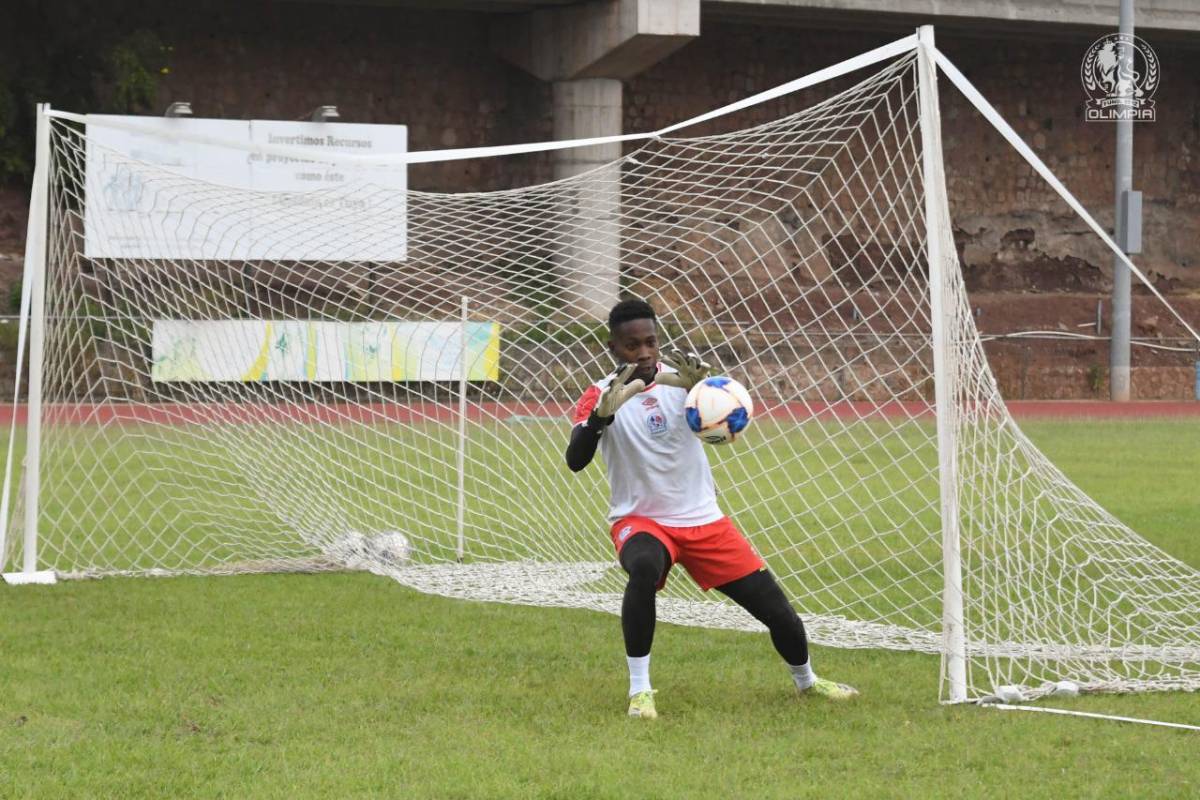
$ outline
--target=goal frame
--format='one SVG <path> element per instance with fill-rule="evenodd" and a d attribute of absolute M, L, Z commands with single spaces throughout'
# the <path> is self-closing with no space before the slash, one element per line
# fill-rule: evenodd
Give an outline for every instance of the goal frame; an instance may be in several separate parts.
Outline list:
<path fill-rule="evenodd" d="M 26 452 L 22 472 L 21 492 L 24 505 L 24 523 L 21 571 L 3 574 L 4 581 L 10 584 L 53 584 L 58 580 L 53 569 L 38 570 L 38 505 L 40 493 L 40 459 L 45 317 L 45 288 L 49 215 L 50 103 L 37 105 L 35 160 L 24 263 L 13 408 L 3 487 L 0 491 L 0 560 L 7 555 L 10 506 L 14 468 L 13 464 L 18 404 L 27 332 L 29 341 L 29 380 L 26 410 Z"/>
<path fill-rule="evenodd" d="M 653 138 L 812 86 L 894 57 L 916 52 L 918 121 L 922 142 L 921 158 L 932 353 L 942 559 L 941 676 L 947 703 L 967 702 L 969 694 L 960 530 L 959 424 L 953 379 L 962 342 L 953 340 L 958 332 L 950 325 L 953 269 L 957 268 L 945 181 L 937 80 L 941 71 L 976 108 L 1149 289 L 1199 342 L 1196 332 L 1168 303 L 1086 210 L 956 68 L 937 50 L 933 26 L 923 26 L 913 35 L 751 97 L 651 133 L 501 147 L 415 152 L 393 157 L 351 156 L 346 160 L 361 163 L 425 163 L 561 149 Z M 13 416 L 0 510 L 0 559 L 7 559 L 15 475 L 14 449 L 25 347 L 29 348 L 28 400 L 25 407 L 26 449 L 19 487 L 23 518 L 21 570 L 3 575 L 7 583 L 54 583 L 57 575 L 52 568 L 39 569 L 39 527 L 44 364 L 52 150 L 50 122 L 53 117 L 87 124 L 88 116 L 53 111 L 47 103 L 37 108 L 36 152 L 25 258 Z M 463 369 L 458 388 L 457 559 L 463 561 L 464 472 L 466 373 Z M 306 150 L 267 145 L 261 151 L 288 157 L 304 157 Z M 227 144 L 211 137 L 197 137 L 197 141 Z M 463 321 L 467 320 L 467 301 L 464 296 L 461 311 Z"/>

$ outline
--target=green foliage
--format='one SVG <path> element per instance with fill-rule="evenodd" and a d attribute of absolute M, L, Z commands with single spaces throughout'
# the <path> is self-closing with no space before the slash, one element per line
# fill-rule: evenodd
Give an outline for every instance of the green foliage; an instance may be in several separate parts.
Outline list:
<path fill-rule="evenodd" d="M 112 83 L 112 105 L 127 112 L 147 111 L 154 102 L 159 76 L 169 74 L 170 69 L 166 62 L 173 48 L 164 44 L 155 32 L 143 28 L 130 34 L 113 46 L 105 58 Z"/>
<path fill-rule="evenodd" d="M 548 322 L 540 322 L 523 327 L 512 325 L 502 328 L 502 343 L 506 350 L 510 345 L 519 348 L 521 352 L 527 352 L 532 345 L 550 342 L 564 346 L 580 345 L 588 349 L 604 348 L 608 340 L 607 327 L 605 323 L 576 323 L 556 324 Z"/>
<path fill-rule="evenodd" d="M 29 157 L 26 152 L 22 152 L 22 145 L 29 145 L 29 152 L 32 152 L 32 143 L 18 135 L 18 118 L 17 101 L 11 86 L 2 81 L 3 73 L 0 73 L 0 181 L 16 176 L 23 176 L 30 170 Z"/>
<path fill-rule="evenodd" d="M 1106 370 L 1101 364 L 1092 364 L 1088 369 L 1086 374 L 1088 385 L 1093 394 L 1099 394 L 1103 387 L 1106 377 Z"/>
<path fill-rule="evenodd" d="M 3 357 L 14 360 L 19 337 L 19 321 L 16 317 L 20 310 L 22 286 L 22 282 L 19 277 L 9 288 L 8 297 L 8 308 L 5 314 L 11 314 L 15 318 L 0 321 L 0 353 Z"/>
<path fill-rule="evenodd" d="M 37 102 L 49 102 L 54 107 L 83 112 L 126 113 L 144 111 L 153 100 L 159 76 L 169 73 L 170 46 L 163 44 L 158 33 L 144 27 L 131 30 L 126 20 L 145 16 L 131 1 L 107 4 L 102 11 L 93 4 L 61 0 L 16 0 L 6 5 L 0 29 L 0 183 L 27 182 L 32 174 Z"/>
<path fill-rule="evenodd" d="M 561 287 L 553 264 L 545 254 L 526 253 L 497 263 L 495 276 L 505 284 L 508 298 L 529 308 L 538 319 L 547 319 L 560 309 Z"/>
<path fill-rule="evenodd" d="M 14 361 L 19 338 L 19 320 L 15 319 L 0 320 L 0 353 L 11 354 Z"/>

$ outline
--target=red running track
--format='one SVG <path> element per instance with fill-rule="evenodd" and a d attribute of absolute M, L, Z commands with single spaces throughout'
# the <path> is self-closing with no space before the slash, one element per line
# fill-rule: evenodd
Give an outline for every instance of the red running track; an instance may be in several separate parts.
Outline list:
<path fill-rule="evenodd" d="M 45 406 L 42 419 L 66 424 L 182 423 L 258 423 L 267 421 L 395 423 L 450 422 L 457 418 L 457 405 L 375 403 L 362 405 L 344 403 L 295 405 L 253 404 L 64 404 Z M 1150 401 L 1119 403 L 1104 401 L 1015 401 L 1008 404 L 1009 411 L 1018 419 L 1059 418 L 1079 419 L 1200 418 L 1200 402 Z M 856 419 L 868 416 L 895 419 L 931 416 L 930 406 L 922 402 L 894 402 L 882 404 L 846 401 L 833 403 L 794 403 L 766 408 L 765 416 L 784 419 Z M 563 403 L 504 403 L 493 402 L 468 406 L 468 419 L 516 421 L 531 419 L 568 421 L 572 405 Z M 26 405 L 0 405 L 0 424 L 11 424 L 15 413 L 18 424 L 24 424 L 28 414 Z"/>

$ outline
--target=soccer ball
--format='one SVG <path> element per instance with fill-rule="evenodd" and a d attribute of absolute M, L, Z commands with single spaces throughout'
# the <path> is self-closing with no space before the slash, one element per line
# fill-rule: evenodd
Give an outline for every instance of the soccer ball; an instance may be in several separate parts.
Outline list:
<path fill-rule="evenodd" d="M 698 383 L 690 391 L 685 402 L 685 413 L 688 426 L 703 441 L 710 444 L 722 444 L 732 442 L 749 424 L 753 411 L 753 402 L 747 390 L 738 382 L 728 377 L 709 377 Z"/>
<path fill-rule="evenodd" d="M 411 543 L 405 535 L 398 531 L 388 531 L 366 535 L 356 531 L 348 531 L 325 545 L 325 554 L 328 559 L 349 569 L 369 570 L 374 566 L 401 566 L 410 560 L 412 553 Z"/>
<path fill-rule="evenodd" d="M 325 543 L 325 555 L 331 561 L 350 569 L 362 569 L 367 552 L 367 540 L 362 534 L 354 531 L 348 531 Z"/>
<path fill-rule="evenodd" d="M 402 533 L 397 531 L 391 531 L 376 534 L 369 539 L 371 552 L 378 560 L 390 566 L 398 566 L 408 562 L 411 556 L 411 545 L 408 538 Z"/>

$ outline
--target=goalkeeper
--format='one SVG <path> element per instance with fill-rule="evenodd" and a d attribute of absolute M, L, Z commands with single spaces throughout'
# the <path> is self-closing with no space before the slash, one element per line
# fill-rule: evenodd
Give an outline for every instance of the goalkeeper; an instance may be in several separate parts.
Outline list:
<path fill-rule="evenodd" d="M 811 667 L 804 626 L 766 565 L 717 505 L 713 479 L 703 446 L 683 421 L 686 393 L 710 370 L 695 354 L 681 355 L 677 350 L 660 360 L 655 312 L 647 302 L 631 299 L 618 302 L 609 313 L 609 347 L 618 369 L 586 390 L 577 405 L 565 461 L 574 473 L 587 467 L 599 446 L 606 466 L 611 495 L 608 521 L 621 566 L 629 575 L 623 598 L 621 620 L 630 678 L 628 716 L 649 719 L 657 717 L 649 675 L 650 654 L 656 620 L 655 593 L 664 586 L 672 565 L 680 562 L 704 591 L 715 587 L 768 627 L 773 644 L 788 665 L 799 691 L 841 700 L 858 694 L 854 688 L 816 677 Z"/>

